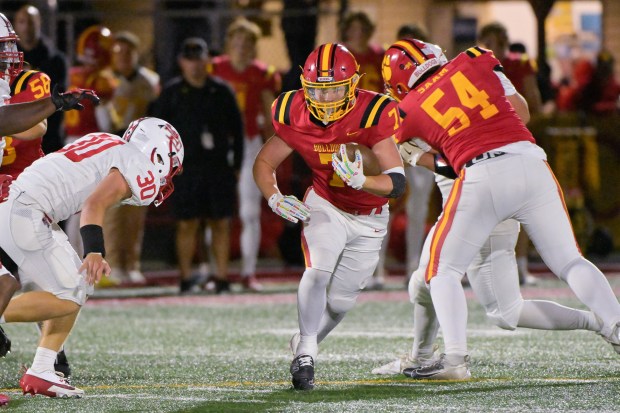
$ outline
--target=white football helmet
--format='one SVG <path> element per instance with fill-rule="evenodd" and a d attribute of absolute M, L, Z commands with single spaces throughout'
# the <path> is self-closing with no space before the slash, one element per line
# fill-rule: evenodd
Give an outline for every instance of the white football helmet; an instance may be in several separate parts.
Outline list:
<path fill-rule="evenodd" d="M 174 190 L 172 179 L 175 175 L 181 173 L 184 156 L 184 148 L 180 137 L 176 129 L 169 123 L 161 119 L 152 117 L 145 117 L 133 121 L 128 127 L 122 138 L 129 143 L 134 145 L 149 158 L 152 163 L 157 167 L 158 177 L 160 180 L 160 190 L 154 202 L 155 206 L 159 206 Z"/>
<path fill-rule="evenodd" d="M 17 48 L 17 40 L 19 39 L 14 30 L 10 22 L 4 14 L 0 13 L 0 77 L 9 82 L 20 73 L 23 67 L 23 52 L 19 52 Z"/>

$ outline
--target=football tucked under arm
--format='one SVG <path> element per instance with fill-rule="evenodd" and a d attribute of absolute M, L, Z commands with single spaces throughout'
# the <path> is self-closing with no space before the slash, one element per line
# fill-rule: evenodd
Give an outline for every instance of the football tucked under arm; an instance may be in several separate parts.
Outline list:
<path fill-rule="evenodd" d="M 382 172 L 378 159 L 372 150 L 372 149 L 364 145 L 354 143 L 346 144 L 347 154 L 348 159 L 352 162 L 355 158 L 355 151 L 359 150 L 362 157 L 363 171 L 364 175 L 369 176 L 376 176 L 381 174 Z M 337 152 L 338 159 L 341 159 L 339 152 Z"/>

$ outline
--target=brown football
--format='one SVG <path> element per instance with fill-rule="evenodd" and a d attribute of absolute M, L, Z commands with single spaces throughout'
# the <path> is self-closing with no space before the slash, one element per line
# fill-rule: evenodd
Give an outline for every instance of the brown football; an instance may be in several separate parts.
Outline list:
<path fill-rule="evenodd" d="M 376 156 L 372 150 L 368 147 L 364 145 L 353 143 L 346 144 L 347 150 L 347 156 L 350 161 L 353 161 L 355 158 L 355 151 L 359 149 L 361 153 L 363 162 L 363 167 L 364 175 L 371 176 L 375 176 L 380 175 L 382 171 L 380 167 L 379 162 Z M 339 153 L 338 154 L 338 158 L 340 158 Z"/>

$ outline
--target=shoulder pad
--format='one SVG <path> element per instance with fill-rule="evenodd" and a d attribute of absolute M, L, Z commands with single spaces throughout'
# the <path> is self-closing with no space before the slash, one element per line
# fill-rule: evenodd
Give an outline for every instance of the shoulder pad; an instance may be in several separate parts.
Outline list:
<path fill-rule="evenodd" d="M 296 90 L 281 93 L 278 97 L 274 102 L 275 107 L 274 114 L 274 120 L 278 122 L 283 124 L 290 125 L 290 109 Z"/>
<path fill-rule="evenodd" d="M 23 91 L 31 78 L 35 75 L 41 72 L 34 70 L 30 70 L 26 71 L 21 71 L 13 80 L 11 87 L 11 95 L 17 94 Z"/>
<path fill-rule="evenodd" d="M 389 96 L 381 94 L 377 94 L 369 103 L 365 110 L 360 123 L 360 128 L 367 128 L 378 125 L 382 112 L 391 100 Z"/>
<path fill-rule="evenodd" d="M 474 58 L 475 58 L 483 54 L 488 52 L 488 50 L 482 48 L 477 46 L 475 46 L 466 50 L 465 52 L 469 57 Z"/>

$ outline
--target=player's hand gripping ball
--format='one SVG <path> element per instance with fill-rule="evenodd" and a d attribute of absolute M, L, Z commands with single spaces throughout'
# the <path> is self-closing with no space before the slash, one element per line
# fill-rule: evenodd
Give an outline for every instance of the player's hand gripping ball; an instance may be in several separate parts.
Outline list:
<path fill-rule="evenodd" d="M 367 176 L 376 176 L 382 172 L 375 154 L 367 146 L 351 143 L 349 144 L 341 144 L 340 150 L 332 154 L 332 164 L 334 169 L 337 174 L 345 183 L 353 188 L 358 190 L 362 188 Z"/>

